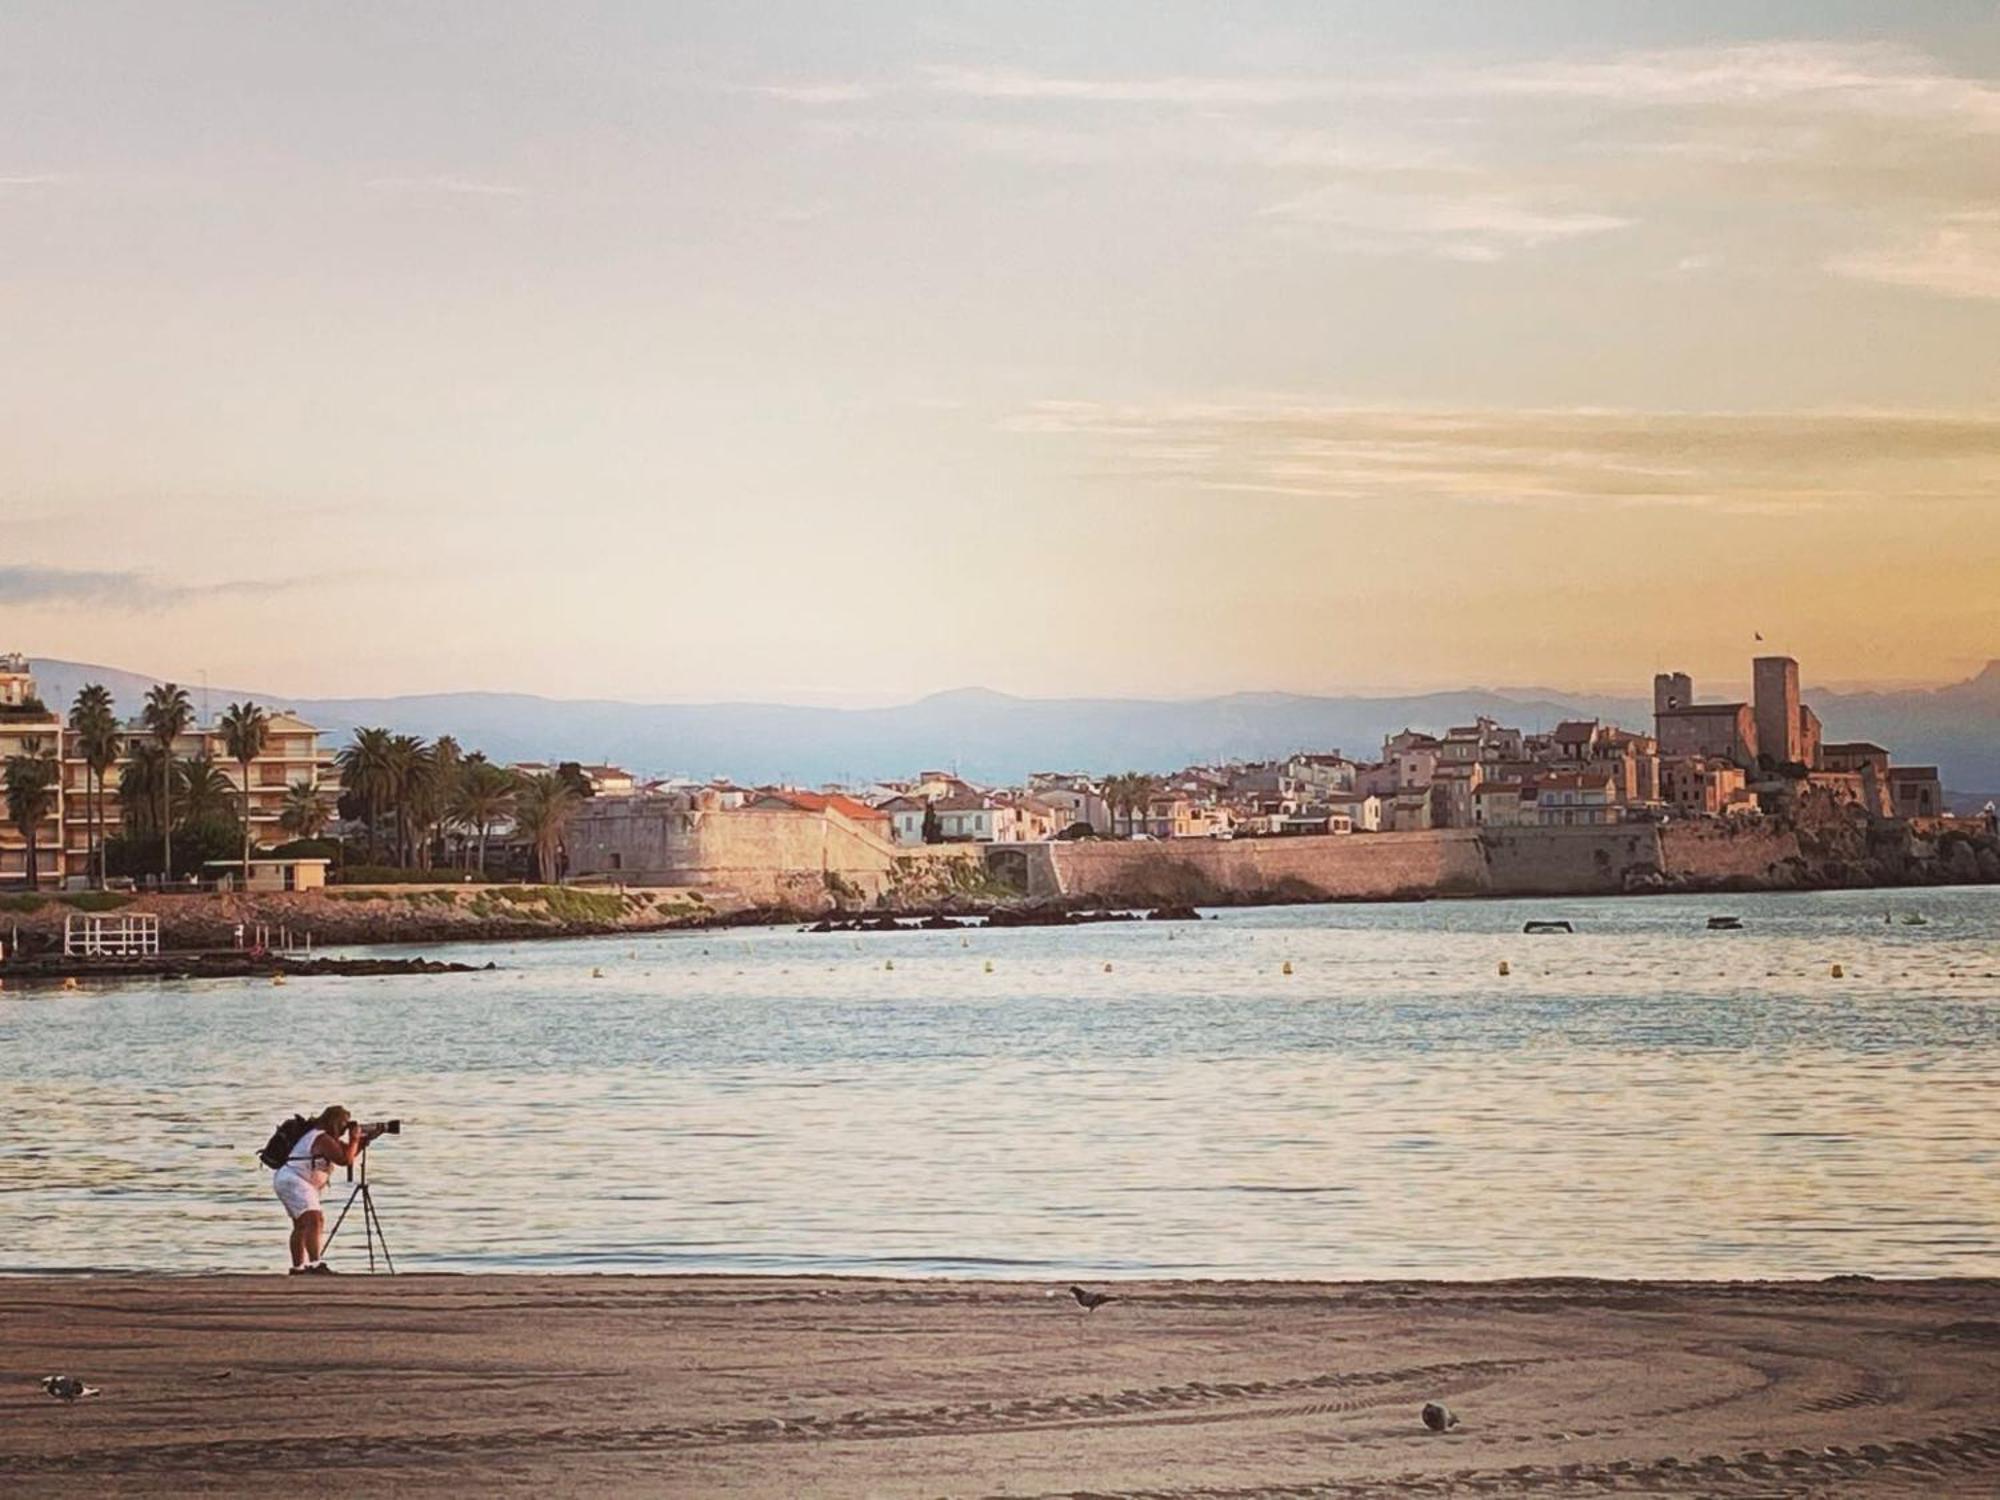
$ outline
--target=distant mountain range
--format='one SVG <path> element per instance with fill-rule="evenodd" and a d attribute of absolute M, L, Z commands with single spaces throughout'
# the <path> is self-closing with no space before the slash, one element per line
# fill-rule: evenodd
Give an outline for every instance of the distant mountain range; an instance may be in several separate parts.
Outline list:
<path fill-rule="evenodd" d="M 295 709 L 342 743 L 356 725 L 378 725 L 431 738 L 444 732 L 500 761 L 572 759 L 618 763 L 643 772 L 730 776 L 750 783 L 853 781 L 943 767 L 981 781 L 1016 782 L 1041 769 L 1165 771 L 1196 761 L 1337 748 L 1357 757 L 1374 755 L 1385 735 L 1409 727 L 1436 732 L 1484 714 L 1527 728 L 1552 728 L 1561 718 L 1596 717 L 1636 727 L 1650 725 L 1651 701 L 1532 689 L 1470 690 L 1409 696 L 1313 696 L 1277 693 L 1240 693 L 1194 700 L 1030 699 L 975 688 L 939 693 L 901 706 L 853 709 L 736 703 L 651 704 L 496 693 L 451 693 L 356 699 L 318 699 L 216 686 L 205 691 L 214 711 L 240 697 Z M 1947 787 L 1964 793 L 2000 787 L 2000 660 L 1971 680 L 1940 689 L 1842 694 L 1809 689 L 1805 695 L 1825 721 L 1829 740 L 1867 739 L 1889 746 L 1901 763 L 1938 763 Z M 87 680 L 107 685 L 123 713 L 135 712 L 155 678 L 118 669 L 39 658 L 33 663 L 47 701 L 66 705 Z M 188 688 L 200 710 L 203 689 Z"/>

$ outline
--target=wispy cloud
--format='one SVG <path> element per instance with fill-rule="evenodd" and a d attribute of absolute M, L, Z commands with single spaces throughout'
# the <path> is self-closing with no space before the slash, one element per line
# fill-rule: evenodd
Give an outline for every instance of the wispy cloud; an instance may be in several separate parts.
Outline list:
<path fill-rule="evenodd" d="M 43 173 L 32 174 L 0 175 L 0 189 L 31 187 L 52 185 L 64 180 L 60 174 Z"/>
<path fill-rule="evenodd" d="M 15 564 L 0 566 L 0 607 L 28 604 L 77 605 L 142 612 L 159 610 L 194 601 L 225 595 L 253 595 L 277 592 L 300 585 L 301 579 L 243 580 L 198 585 L 167 582 L 137 570 L 84 570 Z"/>
<path fill-rule="evenodd" d="M 1836 255 L 1827 259 L 1826 268 L 1840 275 L 1910 287 L 1958 298 L 2000 299 L 2000 211 L 1986 210 L 1948 216 L 1914 238 L 1893 245 Z"/>
<path fill-rule="evenodd" d="M 1739 107 L 1764 112 L 1795 109 L 1848 111 L 1878 116 L 1955 118 L 1974 131 L 2000 131 L 2000 92 L 1987 82 L 1948 74 L 1922 53 L 1895 44 L 1782 41 L 1726 47 L 1692 47 L 1562 59 L 1523 66 L 1461 71 L 1430 77 L 1428 86 L 1441 92 L 1589 100 L 1630 108 L 1694 108 Z"/>
<path fill-rule="evenodd" d="M 1330 86 L 1324 81 L 1263 74 L 1211 76 L 1092 77 L 1055 76 L 1014 69 L 937 65 L 924 69 L 925 85 L 934 92 L 988 100 L 1053 101 L 1116 104 L 1159 104 L 1201 107 L 1223 105 L 1271 105 L 1324 95 Z"/>
<path fill-rule="evenodd" d="M 1513 250 L 1536 248 L 1559 241 L 1620 230 L 1634 222 L 1627 217 L 1586 211 L 1556 211 L 1495 194 L 1452 197 L 1398 195 L 1341 187 L 1316 190 L 1265 208 L 1264 217 L 1339 231 L 1342 247 L 1366 253 L 1388 254 L 1415 251 L 1463 261 L 1492 261 Z"/>
<path fill-rule="evenodd" d="M 1670 233 L 1692 204 L 1731 205 L 1730 263 L 1746 272 L 1802 262 L 1841 275 L 1959 296 L 1991 296 L 1984 212 L 2000 174 L 2000 83 L 1961 73 L 1909 45 L 1802 38 L 1745 44 L 1582 53 L 1534 61 L 1341 76 L 1264 70 L 1102 74 L 940 63 L 874 86 L 839 81 L 762 85 L 762 91 L 806 104 L 884 99 L 888 111 L 842 113 L 849 141 L 906 140 L 916 132 L 947 148 L 1059 167 L 1210 168 L 1233 172 L 1246 219 L 1316 228 L 1327 247 L 1354 254 L 1414 253 L 1458 261 L 1492 260 L 1655 222 Z M 1800 241 L 1798 210 L 1817 215 L 1818 244 Z M 1843 248 L 1871 234 L 1877 245 Z"/>
<path fill-rule="evenodd" d="M 1009 430 L 1077 443 L 1078 473 L 1118 485 L 1367 504 L 1429 502 L 1593 510 L 1670 507 L 1738 514 L 1778 514 L 1885 497 L 1985 503 L 2000 480 L 2000 416 L 1848 412 L 1711 413 L 1592 410 L 1401 409 L 1271 402 L 1148 406 L 1085 402 L 1043 402 L 1005 423 Z"/>
<path fill-rule="evenodd" d="M 878 91 L 874 85 L 858 81 L 836 80 L 794 82 L 771 82 L 738 86 L 735 91 L 806 106 L 826 106 L 867 101 L 875 97 Z"/>
<path fill-rule="evenodd" d="M 448 176 L 424 177 L 382 177 L 369 180 L 365 185 L 373 190 L 499 198 L 514 198 L 526 196 L 526 189 L 511 184 Z"/>

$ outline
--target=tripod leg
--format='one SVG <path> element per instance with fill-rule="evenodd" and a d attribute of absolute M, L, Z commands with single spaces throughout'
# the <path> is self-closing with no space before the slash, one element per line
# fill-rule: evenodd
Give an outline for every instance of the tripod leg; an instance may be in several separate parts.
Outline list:
<path fill-rule="evenodd" d="M 383 1259 L 389 1274 L 397 1274 L 388 1248 L 379 1213 L 374 1204 L 371 1193 L 366 1203 L 366 1212 L 372 1221 L 374 1237 L 379 1242 Z"/>
<path fill-rule="evenodd" d="M 361 1196 L 363 1191 L 362 1187 L 357 1186 L 350 1196 L 332 1227 L 325 1236 L 321 1245 L 321 1255 L 323 1259 L 339 1229 L 344 1223 L 357 1198 Z"/>

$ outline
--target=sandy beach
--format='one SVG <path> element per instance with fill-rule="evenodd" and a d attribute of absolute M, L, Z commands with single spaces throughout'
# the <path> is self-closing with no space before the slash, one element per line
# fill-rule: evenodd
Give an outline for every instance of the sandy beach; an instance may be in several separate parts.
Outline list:
<path fill-rule="evenodd" d="M 771 1496 L 1108 1495 L 1990 1495 L 2000 1491 L 2000 1285 L 1990 1281 L 1779 1283 L 1127 1283 L 1093 1315 L 1045 1284 L 788 1278 L 350 1276 L 337 1281 L 265 1277 L 22 1279 L 0 1282 L 0 1492 L 20 1494 L 261 1493 L 308 1484 L 359 1494 L 511 1492 Z M 103 1386 L 101 1398 L 64 1406 L 35 1384 L 58 1370 Z M 1425 1401 L 1447 1402 L 1463 1424 L 1437 1436 L 1418 1420 Z"/>

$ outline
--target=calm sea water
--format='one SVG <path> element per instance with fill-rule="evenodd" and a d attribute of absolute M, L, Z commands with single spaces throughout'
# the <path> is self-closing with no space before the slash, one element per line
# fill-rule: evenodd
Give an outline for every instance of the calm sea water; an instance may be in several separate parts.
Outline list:
<path fill-rule="evenodd" d="M 404 1269 L 867 1271 L 1012 1275 L 1689 1276 L 2000 1274 L 2000 889 L 1685 899 L 1471 902 L 1226 911 L 1202 923 L 848 937 L 765 930 L 438 950 L 497 972 L 420 978 L 138 985 L 0 998 L 0 1269 L 268 1269 L 282 1264 L 286 1221 L 253 1154 L 279 1116 L 336 1100 L 406 1125 L 371 1154 L 390 1245 Z M 1575 936 L 1524 937 L 1527 917 L 1570 918 Z M 1745 931 L 1704 931 L 1717 911 L 1741 914 Z"/>

